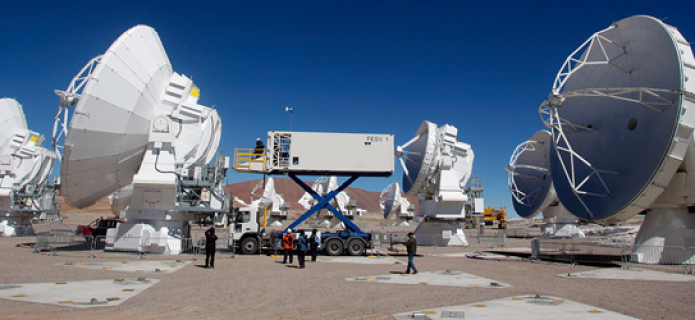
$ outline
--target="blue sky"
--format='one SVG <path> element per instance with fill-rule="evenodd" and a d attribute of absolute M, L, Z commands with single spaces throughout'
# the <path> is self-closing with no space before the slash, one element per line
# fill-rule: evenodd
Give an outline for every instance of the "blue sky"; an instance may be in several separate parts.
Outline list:
<path fill-rule="evenodd" d="M 66 88 L 72 78 L 92 57 L 102 54 L 119 35 L 136 24 L 147 24 L 157 29 L 175 71 L 191 76 L 201 91 L 200 103 L 218 108 L 224 125 L 220 150 L 232 155 L 234 148 L 252 147 L 256 137 L 263 137 L 268 130 L 289 130 L 290 116 L 283 107 L 294 107 L 293 131 L 384 133 L 394 133 L 398 145 L 411 139 L 422 120 L 459 127 L 459 140 L 471 144 L 476 154 L 473 173 L 483 180 L 487 205 L 511 207 L 511 201 L 504 169 L 515 146 L 543 127 L 536 109 L 550 91 L 554 77 L 569 53 L 595 32 L 609 26 L 611 22 L 637 14 L 651 15 L 677 27 L 688 40 L 695 41 L 695 22 L 688 2 L 651 1 L 611 2 L 533 2 L 431 1 L 166 1 L 71 1 L 66 3 L 37 1 L 4 3 L 0 29 L 0 96 L 16 97 L 23 105 L 30 128 L 50 137 L 58 100 L 52 90 Z M 389 183 L 401 180 L 400 167 L 391 178 L 361 178 L 353 185 L 378 192 Z M 228 173 L 229 183 L 259 178 L 258 175 Z"/>

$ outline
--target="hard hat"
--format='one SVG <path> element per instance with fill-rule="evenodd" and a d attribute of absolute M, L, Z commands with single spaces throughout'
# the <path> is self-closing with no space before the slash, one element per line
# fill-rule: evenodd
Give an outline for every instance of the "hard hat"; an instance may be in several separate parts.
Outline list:
<path fill-rule="evenodd" d="M 287 232 L 288 233 L 292 233 L 292 229 L 288 229 Z"/>
<path fill-rule="evenodd" d="M 256 141 L 260 141 L 260 138 L 257 138 Z"/>

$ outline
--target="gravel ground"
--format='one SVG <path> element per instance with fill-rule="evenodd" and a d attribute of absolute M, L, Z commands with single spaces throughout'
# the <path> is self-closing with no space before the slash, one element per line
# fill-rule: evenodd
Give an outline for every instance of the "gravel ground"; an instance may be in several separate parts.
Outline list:
<path fill-rule="evenodd" d="M 200 259 L 173 274 L 146 275 L 163 281 L 117 307 L 84 309 L 11 301 L 0 299 L 0 319 L 283 319 L 392 319 L 391 315 L 400 312 L 456 305 L 531 293 L 561 297 L 643 319 L 694 319 L 695 305 L 692 301 L 695 283 L 689 283 L 580 279 L 561 279 L 556 274 L 596 269 L 592 267 L 543 262 L 517 261 L 487 261 L 458 257 L 435 257 L 430 254 L 482 250 L 486 247 L 474 246 L 467 248 L 421 248 L 416 263 L 420 271 L 458 270 L 510 284 L 515 287 L 506 289 L 464 288 L 346 282 L 345 278 L 357 276 L 387 274 L 392 271 L 403 271 L 404 265 L 372 265 L 308 262 L 306 269 L 297 269 L 280 264 L 281 259 L 263 255 L 230 257 L 218 254 L 215 269 L 202 269 Z M 67 262 L 88 262 L 83 252 L 59 252 L 57 256 L 30 253 L 30 249 L 19 244 L 33 242 L 33 237 L 19 238 L 0 238 L 0 284 L 107 279 L 134 277 L 135 273 L 55 266 Z M 96 261 L 134 259 L 127 255 L 100 253 Z M 509 247 L 529 246 L 530 240 L 511 240 Z M 172 257 L 148 257 L 149 260 L 166 259 Z M 397 256 L 402 262 L 408 259 L 404 256 Z M 192 256 L 183 256 L 183 259 L 190 260 Z"/>

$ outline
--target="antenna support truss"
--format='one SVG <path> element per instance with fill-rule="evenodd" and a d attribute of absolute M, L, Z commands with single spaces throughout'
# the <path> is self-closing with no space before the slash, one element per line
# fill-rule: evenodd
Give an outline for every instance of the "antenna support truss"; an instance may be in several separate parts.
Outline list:
<path fill-rule="evenodd" d="M 60 105 L 54 119 L 52 146 L 57 154 L 59 159 L 62 159 L 63 142 L 68 133 L 69 127 L 69 107 L 75 107 L 81 97 L 82 90 L 91 77 L 96 67 L 101 61 L 102 55 L 99 55 L 88 62 L 72 80 L 65 91 L 55 90 L 56 95 L 60 96 Z"/>

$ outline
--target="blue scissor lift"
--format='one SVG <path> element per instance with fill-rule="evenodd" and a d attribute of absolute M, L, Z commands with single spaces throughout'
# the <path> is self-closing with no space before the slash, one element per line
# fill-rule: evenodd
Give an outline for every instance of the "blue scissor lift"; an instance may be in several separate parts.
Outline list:
<path fill-rule="evenodd" d="M 371 233 L 363 232 L 360 228 L 333 206 L 330 203 L 337 195 L 352 184 L 360 175 L 354 174 L 337 188 L 329 193 L 324 197 L 320 196 L 293 173 L 289 173 L 288 176 L 303 189 L 318 201 L 315 205 L 308 210 L 283 231 L 287 232 L 289 228 L 293 230 L 323 207 L 329 210 L 345 224 L 346 228 L 344 231 L 332 232 L 325 232 L 321 233 L 321 240 L 324 248 L 324 252 L 329 255 L 341 255 L 345 252 L 350 255 L 363 255 L 366 251 L 366 249 L 371 247 Z"/>

